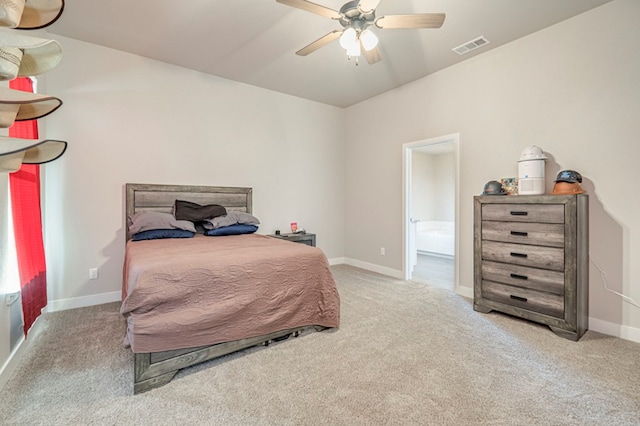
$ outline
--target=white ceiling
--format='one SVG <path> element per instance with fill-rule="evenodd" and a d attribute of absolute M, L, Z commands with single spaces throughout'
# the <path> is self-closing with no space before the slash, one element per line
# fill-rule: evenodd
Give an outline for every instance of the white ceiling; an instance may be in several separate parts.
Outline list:
<path fill-rule="evenodd" d="M 67 0 L 62 18 L 46 29 L 51 33 L 120 50 L 256 86 L 340 107 L 346 107 L 405 84 L 606 3 L 612 0 L 381 0 L 376 16 L 396 14 L 441 12 L 446 14 L 446 19 L 441 29 L 377 29 L 383 61 L 371 66 L 362 58 L 358 66 L 347 59 L 337 40 L 306 57 L 294 55 L 296 51 L 331 31 L 342 28 L 339 23 L 330 19 L 269 0 Z M 487 38 L 491 43 L 461 57 L 451 49 L 480 36 Z M 338 10 L 346 0 L 314 0 L 318 4 Z"/>

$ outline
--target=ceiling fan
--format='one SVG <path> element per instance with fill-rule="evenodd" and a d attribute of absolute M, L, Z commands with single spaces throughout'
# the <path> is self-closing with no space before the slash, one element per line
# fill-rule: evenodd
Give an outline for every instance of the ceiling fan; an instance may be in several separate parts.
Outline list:
<path fill-rule="evenodd" d="M 374 26 L 380 29 L 407 29 L 440 28 L 445 20 L 445 13 L 432 13 L 376 16 L 375 10 L 381 0 L 355 0 L 349 1 L 342 6 L 339 11 L 305 0 L 276 0 L 277 2 L 339 21 L 343 28 L 342 30 L 335 30 L 323 36 L 296 52 L 297 55 L 305 56 L 339 38 L 341 46 L 346 49 L 348 59 L 354 57 L 357 65 L 357 58 L 362 54 L 370 65 L 380 61 L 382 57 L 378 47 L 378 37 L 368 28 Z"/>

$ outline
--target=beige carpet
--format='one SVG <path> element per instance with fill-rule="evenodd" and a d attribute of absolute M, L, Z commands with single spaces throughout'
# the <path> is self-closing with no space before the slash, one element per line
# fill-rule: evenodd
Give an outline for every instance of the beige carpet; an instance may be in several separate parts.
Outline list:
<path fill-rule="evenodd" d="M 254 348 L 181 371 L 170 384 L 133 397 L 132 392 L 132 354 L 120 345 L 125 328 L 116 303 L 44 315 L 25 358 L 1 392 L 0 404 L 0 424 L 39 425 L 185 425 L 476 425 L 640 425 L 640 345 L 589 331 L 578 343 L 559 338 L 546 327 L 495 313 L 481 314 L 473 311 L 471 302 L 437 286 L 401 281 L 343 265 L 333 267 L 342 300 L 342 324 L 339 330 L 310 333 L 265 347 Z"/>

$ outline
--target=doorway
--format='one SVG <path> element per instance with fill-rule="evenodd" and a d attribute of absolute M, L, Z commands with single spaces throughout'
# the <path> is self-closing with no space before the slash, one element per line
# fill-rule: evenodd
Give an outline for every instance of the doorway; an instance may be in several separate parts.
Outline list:
<path fill-rule="evenodd" d="M 404 279 L 424 282 L 455 291 L 457 287 L 457 231 L 458 215 L 457 208 L 458 156 L 459 134 L 453 134 L 410 143 L 403 145 L 404 155 L 403 167 L 404 171 L 403 185 L 404 203 L 404 266 Z"/>

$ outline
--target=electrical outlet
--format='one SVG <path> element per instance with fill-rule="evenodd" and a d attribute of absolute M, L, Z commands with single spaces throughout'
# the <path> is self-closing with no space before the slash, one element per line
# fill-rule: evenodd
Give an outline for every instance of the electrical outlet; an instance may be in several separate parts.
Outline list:
<path fill-rule="evenodd" d="M 380 255 L 384 256 L 385 254 L 386 256 L 386 251 L 384 247 L 381 247 L 380 250 Z"/>
<path fill-rule="evenodd" d="M 98 269 L 96 268 L 90 268 L 89 271 L 89 278 L 90 280 L 94 280 L 98 278 Z"/>

